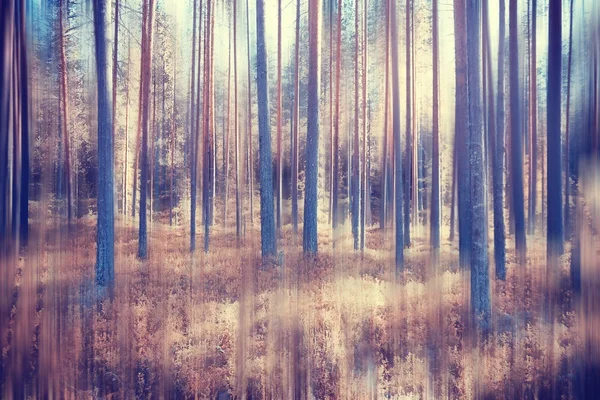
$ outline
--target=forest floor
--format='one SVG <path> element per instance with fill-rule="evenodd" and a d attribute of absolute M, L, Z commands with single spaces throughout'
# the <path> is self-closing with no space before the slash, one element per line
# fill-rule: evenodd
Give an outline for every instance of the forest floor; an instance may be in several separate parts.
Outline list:
<path fill-rule="evenodd" d="M 365 251 L 353 251 L 351 235 L 341 233 L 334 248 L 328 233 L 320 235 L 318 256 L 303 257 L 300 231 L 296 236 L 287 224 L 282 232 L 279 258 L 270 262 L 261 261 L 258 223 L 238 240 L 233 229 L 214 226 L 208 254 L 199 249 L 189 255 L 189 230 L 155 222 L 150 233 L 149 260 L 137 260 L 137 226 L 119 221 L 116 231 L 116 282 L 114 302 L 98 311 L 92 304 L 95 251 L 95 217 L 78 219 L 67 234 L 65 228 L 34 230 L 46 244 L 33 247 L 17 264 L 17 286 L 2 357 L 6 394 L 20 381 L 30 394 L 54 393 L 57 398 L 94 398 L 106 395 L 111 398 L 225 398 L 245 392 L 248 398 L 339 398 L 343 399 L 388 398 L 539 398 L 550 391 L 571 398 L 578 339 L 577 319 L 570 297 L 568 255 L 563 258 L 556 281 L 550 280 L 545 261 L 545 243 L 539 236 L 529 236 L 527 265 L 517 266 L 512 241 L 507 242 L 507 281 L 495 281 L 491 265 L 494 334 L 477 344 L 468 319 L 469 275 L 458 270 L 458 244 L 443 240 L 438 268 L 432 268 L 428 240 L 417 234 L 406 251 L 405 274 L 395 280 L 391 230 L 367 229 Z M 548 296 L 560 299 L 550 313 L 546 307 Z M 101 387 L 101 394 L 89 388 Z M 28 292 L 33 300 L 26 302 Z"/>

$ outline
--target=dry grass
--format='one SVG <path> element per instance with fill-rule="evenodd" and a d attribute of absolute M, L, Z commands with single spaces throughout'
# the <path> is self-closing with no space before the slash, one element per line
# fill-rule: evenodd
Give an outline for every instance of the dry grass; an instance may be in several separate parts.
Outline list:
<path fill-rule="evenodd" d="M 82 219 L 67 240 L 59 234 L 38 251 L 46 256 L 38 265 L 42 304 L 32 321 L 38 334 L 33 340 L 37 361 L 30 366 L 27 382 L 38 394 L 46 390 L 64 398 L 87 398 L 105 395 L 115 398 L 151 397 L 213 398 L 226 392 L 256 398 L 292 398 L 295 389 L 312 398 L 470 398 L 487 395 L 494 398 L 525 397 L 555 386 L 568 398 L 577 339 L 576 316 L 569 307 L 559 309 L 551 320 L 544 318 L 544 295 L 552 288 L 568 299 L 569 293 L 546 279 L 542 241 L 530 246 L 528 266 L 516 266 L 508 248 L 508 280 L 492 284 L 495 334 L 477 343 L 468 316 L 468 275 L 457 271 L 457 252 L 453 244 L 443 243 L 439 271 L 432 271 L 427 241 L 418 237 L 407 253 L 406 272 L 397 283 L 392 277 L 391 234 L 374 229 L 367 232 L 367 250 L 354 252 L 350 237 L 342 232 L 333 248 L 330 236 L 322 234 L 318 256 L 307 258 L 302 256 L 301 241 L 287 226 L 282 233 L 283 250 L 279 260 L 263 263 L 260 258 L 259 231 L 247 227 L 245 236 L 238 241 L 233 230 L 215 227 L 209 252 L 188 253 L 188 231 L 156 223 L 151 233 L 149 261 L 136 260 L 137 230 L 131 225 L 121 225 L 117 232 L 115 301 L 97 313 L 90 304 L 95 253 L 93 219 Z M 9 342 L 4 348 L 7 371 L 13 368 Z M 567 259 L 559 276 L 568 277 Z M 93 384 L 105 393 L 93 393 Z"/>

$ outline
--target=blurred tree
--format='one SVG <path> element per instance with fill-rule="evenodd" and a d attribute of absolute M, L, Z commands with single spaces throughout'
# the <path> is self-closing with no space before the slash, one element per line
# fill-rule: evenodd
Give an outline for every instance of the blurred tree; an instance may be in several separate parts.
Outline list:
<path fill-rule="evenodd" d="M 402 272 L 404 267 L 404 255 L 403 251 L 404 247 L 404 216 L 403 211 L 402 166 L 402 155 L 400 135 L 400 106 L 399 89 L 398 28 L 397 21 L 396 0 L 392 0 L 391 15 L 391 35 L 392 57 L 392 98 L 393 110 L 392 114 L 393 122 L 394 161 L 395 187 L 395 194 L 394 198 L 395 206 L 395 255 L 396 275 Z"/>
<path fill-rule="evenodd" d="M 488 259 L 486 195 L 483 130 L 480 68 L 481 58 L 481 42 L 480 38 L 481 20 L 480 0 L 469 0 L 466 5 L 467 39 L 467 78 L 469 138 L 470 180 L 472 213 L 471 228 L 472 235 L 471 246 L 471 306 L 477 328 L 484 333 L 490 329 L 491 308 L 490 289 L 488 273 Z"/>
<path fill-rule="evenodd" d="M 548 67 L 547 106 L 547 127 L 548 131 L 547 164 L 547 199 L 548 203 L 547 222 L 547 254 L 549 259 L 555 259 L 563 253 L 563 222 L 562 189 L 562 174 L 561 121 L 561 85 L 562 33 L 562 0 L 550 0 L 549 7 Z"/>
<path fill-rule="evenodd" d="M 261 224 L 261 249 L 263 258 L 264 257 L 276 254 L 276 246 L 273 198 L 271 141 L 268 94 L 267 69 L 267 58 L 265 40 L 265 31 L 264 0 L 256 0 L 257 36 L 257 84 L 258 106 L 260 163 L 259 167 L 260 181 L 260 202 Z"/>
<path fill-rule="evenodd" d="M 515 247 L 520 264 L 525 261 L 526 249 L 525 222 L 524 214 L 523 171 L 522 139 L 519 98 L 519 71 L 518 60 L 519 56 L 518 37 L 517 0 L 510 0 L 509 15 L 509 28 L 510 32 L 509 36 L 510 46 L 509 58 L 510 66 L 510 101 L 511 157 L 510 164 L 511 170 L 512 208 L 515 232 Z"/>
<path fill-rule="evenodd" d="M 317 183 L 319 152 L 319 48 L 320 33 L 319 26 L 320 0 L 310 0 L 309 5 L 309 54 L 308 109 L 306 156 L 306 178 L 304 212 L 303 243 L 304 252 L 311 253 L 316 253 L 318 245 L 317 224 Z"/>
<path fill-rule="evenodd" d="M 105 24 L 106 0 L 93 0 L 93 13 L 98 103 L 98 199 L 96 281 L 101 298 L 107 295 L 112 299 L 114 283 L 114 209 L 113 136 L 111 131 L 112 119 L 109 98 L 108 62 L 107 57 Z"/>

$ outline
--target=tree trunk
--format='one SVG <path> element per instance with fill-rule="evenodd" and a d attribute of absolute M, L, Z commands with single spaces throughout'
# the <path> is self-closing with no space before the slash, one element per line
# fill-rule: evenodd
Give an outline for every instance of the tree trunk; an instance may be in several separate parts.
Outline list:
<path fill-rule="evenodd" d="M 529 178 L 530 182 L 529 189 L 528 234 L 534 234 L 536 225 L 537 182 L 537 87 L 537 50 L 536 41 L 537 0 L 532 0 L 531 7 L 531 34 L 529 39 L 531 43 L 530 66 L 530 135 L 530 173 Z"/>
<path fill-rule="evenodd" d="M 399 84 L 398 34 L 396 10 L 396 1 L 392 0 L 391 14 L 392 62 L 392 71 L 393 121 L 394 156 L 395 190 L 395 253 L 396 277 L 403 271 L 404 265 L 404 256 L 403 252 L 404 244 L 404 234 L 403 229 L 404 225 L 403 204 L 402 173 L 402 166 L 400 132 L 400 111 Z"/>
<path fill-rule="evenodd" d="M 143 56 L 142 62 L 143 73 L 142 94 L 143 98 L 142 103 L 142 133 L 141 156 L 140 193 L 139 228 L 138 258 L 142 259 L 146 259 L 148 255 L 147 224 L 147 201 L 148 179 L 148 146 L 149 124 L 150 83 L 152 78 L 152 39 L 154 4 L 154 0 L 147 0 L 145 6 L 145 20 L 143 24 L 146 29 L 143 35 L 144 42 L 142 45 L 146 48 L 142 50 Z"/>
<path fill-rule="evenodd" d="M 439 92 L 439 83 L 438 68 L 439 60 L 438 37 L 438 7 L 437 0 L 433 0 L 433 34 L 433 84 L 433 131 L 432 154 L 432 179 L 431 210 L 430 233 L 431 246 L 435 249 L 437 254 L 440 244 L 440 187 L 439 164 Z"/>
<path fill-rule="evenodd" d="M 238 239 L 241 237 L 241 202 L 240 177 L 239 146 L 238 112 L 238 98 L 237 75 L 237 0 L 233 0 L 233 18 L 234 22 L 233 29 L 233 49 L 234 71 L 234 116 L 235 160 L 235 171 L 236 193 L 236 232 Z"/>
<path fill-rule="evenodd" d="M 570 110 L 571 84 L 572 55 L 573 37 L 573 5 L 574 1 L 570 0 L 569 44 L 567 81 L 566 118 L 565 145 L 565 179 L 564 183 L 565 189 L 564 212 L 564 230 L 569 237 L 572 231 L 570 225 L 570 176 L 571 172 L 570 163 Z"/>
<path fill-rule="evenodd" d="M 549 7 L 548 69 L 547 104 L 547 141 L 547 209 L 547 255 L 549 260 L 554 260 L 563 253 L 563 207 L 561 202 L 562 194 L 562 182 L 561 125 L 561 83 L 562 33 L 562 4 L 561 0 L 550 0 Z"/>
<path fill-rule="evenodd" d="M 176 69 L 177 61 L 177 53 L 178 52 L 174 51 L 173 80 L 173 106 L 171 126 L 170 149 L 170 172 L 169 195 L 169 223 L 171 227 L 173 224 L 173 206 L 174 174 L 174 156 L 176 145 L 176 79 L 177 73 Z M 175 41 L 175 50 L 177 47 L 177 38 Z"/>
<path fill-rule="evenodd" d="M 296 24 L 295 43 L 294 102 L 294 109 L 293 113 L 294 127 L 292 143 L 291 161 L 292 165 L 292 219 L 294 232 L 297 233 L 298 229 L 298 147 L 299 113 L 299 46 L 300 42 L 299 38 L 300 24 L 300 0 L 296 0 Z M 334 169 L 333 176 L 334 176 L 332 208 L 332 213 L 333 227 L 335 228 L 337 220 L 337 177 L 336 172 L 338 155 L 336 150 L 334 154 Z M 336 117 L 339 109 L 339 67 L 337 67 L 338 74 L 336 79 L 338 96 L 336 99 Z M 339 41 L 338 43 L 337 59 L 339 65 Z M 336 140 L 339 133 L 338 125 L 336 127 Z M 338 7 L 338 13 L 341 6 L 341 0 Z M 337 149 L 337 142 L 333 146 Z M 338 31 L 338 41 L 340 36 Z M 339 120 L 335 121 L 339 124 Z M 338 30 L 340 29 L 338 23 Z"/>
<path fill-rule="evenodd" d="M 191 140 L 190 153 L 191 162 L 190 183 L 190 202 L 191 208 L 190 219 L 190 252 L 195 252 L 196 236 L 196 211 L 197 203 L 196 199 L 197 191 L 197 176 L 198 132 L 198 125 L 197 120 L 198 116 L 195 110 L 196 98 L 195 92 L 196 86 L 196 73 L 195 69 L 196 51 L 196 34 L 197 0 L 194 0 L 192 43 L 192 52 L 191 90 L 190 109 L 191 118 L 190 123 L 190 136 Z M 198 24 L 198 31 L 201 31 L 202 17 L 201 12 Z M 198 81 L 199 79 L 200 65 L 198 65 Z M 198 90 L 198 96 L 197 103 L 199 103 L 200 95 Z M 202 0 L 200 0 L 200 11 L 202 6 Z M 198 43 L 200 48 L 200 37 L 198 37 Z M 198 51 L 198 59 L 200 59 L 200 51 Z M 200 82 L 197 83 L 199 88 Z"/>
<path fill-rule="evenodd" d="M 523 170 L 522 137 L 520 117 L 519 92 L 518 44 L 517 0 L 510 0 L 509 18 L 510 40 L 510 97 L 511 139 L 511 164 L 512 186 L 512 196 L 515 230 L 515 246 L 518 258 L 521 263 L 525 261 L 526 249 L 525 224 L 524 217 Z"/>
<path fill-rule="evenodd" d="M 481 53 L 480 30 L 480 0 L 469 0 L 467 4 L 467 54 L 468 76 L 469 140 L 470 145 L 469 152 L 471 179 L 470 183 L 471 191 L 472 218 L 471 265 L 471 302 L 473 315 L 479 332 L 487 333 L 490 328 L 491 309 L 490 288 L 488 273 L 488 253 L 485 190 L 485 177 L 484 148 L 480 84 L 480 69 Z"/>
<path fill-rule="evenodd" d="M 387 219 L 387 208 L 388 176 L 389 172 L 388 167 L 388 122 L 389 100 L 389 16 L 389 0 L 386 0 L 384 8 L 385 34 L 386 35 L 385 42 L 384 81 L 384 128 L 382 146 L 382 157 L 380 165 L 381 173 L 380 207 L 380 229 L 384 230 Z"/>
<path fill-rule="evenodd" d="M 495 268 L 496 278 L 503 280 L 506 278 L 505 257 L 505 232 L 504 209 L 504 175 L 505 171 L 504 164 L 505 151 L 504 118 L 505 113 L 504 92 L 505 37 L 505 0 L 499 0 L 499 34 L 498 57 L 498 112 L 495 123 L 496 123 L 496 138 L 495 143 L 492 147 L 493 151 L 493 196 L 494 218 L 494 242 Z"/>
<path fill-rule="evenodd" d="M 354 33 L 355 41 L 355 51 L 354 58 L 355 62 L 354 93 L 354 126 L 352 150 L 352 173 L 351 204 L 352 232 L 355 251 L 359 248 L 360 239 L 359 234 L 360 191 L 360 183 L 359 179 L 360 173 L 360 164 L 359 152 L 360 148 L 359 133 L 360 107 L 359 104 L 359 16 L 359 0 L 355 0 L 355 29 Z"/>
<path fill-rule="evenodd" d="M 113 190 L 114 186 L 113 163 L 113 136 L 111 132 L 112 120 L 109 99 L 109 83 L 108 78 L 105 24 L 106 0 L 93 0 L 95 49 L 98 105 L 98 199 L 96 277 L 96 284 L 100 290 L 100 297 L 108 296 L 112 299 L 114 283 L 114 211 Z"/>
<path fill-rule="evenodd" d="M 305 253 L 316 253 L 318 247 L 317 224 L 317 188 L 319 145 L 319 90 L 320 86 L 319 79 L 319 24 L 320 0 L 309 0 L 309 69 L 308 92 L 308 112 L 306 154 L 306 178 L 304 212 L 303 243 L 303 249 Z"/>
<path fill-rule="evenodd" d="M 259 168 L 260 178 L 260 203 L 261 225 L 261 251 L 263 257 L 271 256 L 275 255 L 276 251 L 275 225 L 274 219 L 272 169 L 271 139 L 268 94 L 267 71 L 267 58 L 265 40 L 265 31 L 264 0 L 256 0 L 257 32 L 257 87 L 259 127 L 259 140 L 260 164 Z"/>
<path fill-rule="evenodd" d="M 70 223 L 72 216 L 72 200 L 70 154 L 70 139 L 68 129 L 69 114 L 68 101 L 67 65 L 65 47 L 65 35 L 63 9 L 65 7 L 63 0 L 61 0 L 59 6 L 59 28 L 60 42 L 61 86 L 62 118 L 62 136 L 64 141 L 65 161 L 65 165 L 67 204 L 67 218 Z M 113 79 L 113 88 L 115 87 L 114 78 Z M 117 1 L 117 11 L 118 9 L 118 0 Z M 113 130 L 114 128 L 114 119 L 113 121 Z M 113 108 L 113 116 L 114 114 L 114 106 Z"/>
<path fill-rule="evenodd" d="M 467 122 L 468 111 L 467 106 L 467 63 L 464 56 L 467 52 L 466 15 L 465 0 L 454 0 L 455 59 L 456 76 L 455 101 L 455 133 L 457 137 L 457 154 L 469 154 L 469 138 Z M 457 174 L 458 186 L 457 190 L 458 204 L 459 255 L 461 268 L 467 268 L 470 264 L 471 238 L 471 217 L 470 172 L 469 157 L 459 157 L 457 161 Z"/>
<path fill-rule="evenodd" d="M 247 33 L 247 43 L 248 63 L 247 67 L 248 75 L 248 174 L 249 188 L 250 210 L 250 221 L 253 225 L 253 214 L 254 182 L 254 173 L 253 150 L 252 128 L 253 126 L 252 99 L 252 95 L 251 58 L 250 33 L 249 2 L 249 0 L 246 0 L 246 11 Z"/>
<path fill-rule="evenodd" d="M 277 47 L 277 115 L 276 119 L 277 127 L 277 145 L 276 172 L 276 200 L 277 204 L 276 211 L 276 218 L 277 230 L 280 236 L 281 232 L 282 223 L 281 219 L 282 205 L 282 125 L 281 90 L 281 44 L 282 40 L 281 31 L 281 0 L 278 0 L 278 4 Z"/>
<path fill-rule="evenodd" d="M 412 55 L 411 49 L 412 35 L 412 29 L 413 21 L 411 21 L 411 15 L 413 8 L 413 0 L 406 0 L 406 21 L 405 26 L 406 32 L 405 34 L 406 46 L 406 118 L 405 135 L 406 145 L 404 161 L 404 201 L 403 205 L 404 219 L 403 221 L 404 225 L 404 247 L 410 247 L 410 212 L 412 165 L 413 152 L 412 121 L 413 106 L 412 98 L 414 90 L 414 84 L 411 80 L 411 72 L 413 67 L 411 63 Z M 398 85 L 398 82 L 393 83 Z"/>
<path fill-rule="evenodd" d="M 360 218 L 360 248 L 363 252 L 365 245 L 365 227 L 367 215 L 366 209 L 368 188 L 367 183 L 367 118 L 367 76 L 368 70 L 367 65 L 368 57 L 367 16 L 367 0 L 364 0 L 363 33 L 362 31 L 363 43 L 363 49 L 362 58 L 363 62 L 362 69 L 362 112 L 363 116 L 362 125 L 362 145 L 363 143 L 361 166 L 362 164 L 361 181 Z"/>

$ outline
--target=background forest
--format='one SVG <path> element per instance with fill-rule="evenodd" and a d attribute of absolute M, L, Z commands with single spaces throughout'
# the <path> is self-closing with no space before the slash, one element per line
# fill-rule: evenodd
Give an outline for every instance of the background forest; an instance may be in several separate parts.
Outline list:
<path fill-rule="evenodd" d="M 207 398 L 216 399 L 593 398 L 600 390 L 598 283 L 600 211 L 600 1 L 582 0 L 4 0 L 0 15 L 0 398 Z"/>

